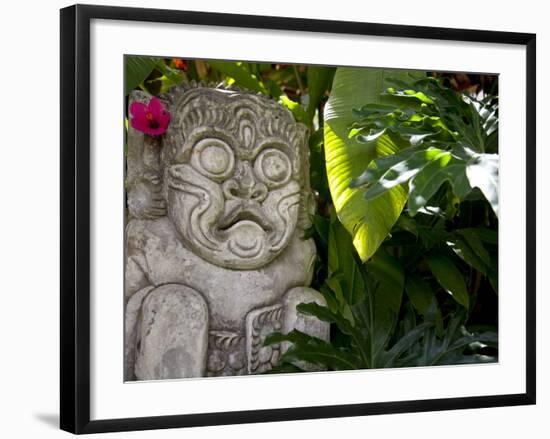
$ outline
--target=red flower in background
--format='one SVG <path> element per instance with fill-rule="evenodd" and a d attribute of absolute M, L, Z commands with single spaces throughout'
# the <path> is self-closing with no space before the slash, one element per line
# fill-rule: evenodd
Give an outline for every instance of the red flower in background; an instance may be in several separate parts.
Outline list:
<path fill-rule="evenodd" d="M 177 69 L 187 71 L 188 67 L 188 62 L 180 58 L 173 58 L 173 64 Z"/>
<path fill-rule="evenodd" d="M 131 116 L 130 123 L 133 128 L 146 134 L 153 136 L 158 136 L 163 134 L 166 132 L 170 119 L 170 114 L 167 112 L 162 103 L 157 97 L 153 97 L 148 104 L 146 104 L 139 102 L 133 102 L 130 106 L 130 112 Z"/>

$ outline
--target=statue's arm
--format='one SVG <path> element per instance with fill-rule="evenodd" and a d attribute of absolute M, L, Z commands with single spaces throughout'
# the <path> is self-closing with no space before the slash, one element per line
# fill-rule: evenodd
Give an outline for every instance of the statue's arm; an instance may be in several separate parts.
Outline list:
<path fill-rule="evenodd" d="M 326 305 L 326 301 L 320 293 L 310 287 L 294 287 L 287 291 L 280 302 L 269 306 L 254 309 L 246 315 L 246 338 L 247 366 L 249 374 L 261 373 L 269 370 L 279 362 L 279 358 L 290 346 L 289 342 L 267 346 L 263 346 L 266 335 L 277 331 L 286 334 L 295 329 L 314 337 L 328 341 L 330 336 L 330 327 L 328 323 L 319 320 L 315 317 L 302 314 L 297 310 L 297 304 L 314 302 L 320 305 Z M 304 370 L 311 371 L 323 370 L 312 363 L 298 362 L 294 363 Z"/>
<path fill-rule="evenodd" d="M 296 287 L 289 290 L 283 298 L 284 315 L 282 325 L 282 333 L 288 333 L 295 329 L 309 335 L 326 341 L 330 340 L 330 324 L 320 320 L 313 316 L 300 313 L 296 307 L 301 303 L 309 303 L 313 302 L 326 307 L 326 301 L 322 295 L 317 291 L 309 287 Z M 294 363 L 300 368 L 307 371 L 317 371 L 325 369 L 314 364 L 302 361 Z M 281 346 L 281 353 L 284 353 L 291 345 L 287 342 L 283 342 Z"/>
<path fill-rule="evenodd" d="M 314 337 L 328 341 L 330 336 L 329 329 L 329 324 L 320 320 L 313 316 L 302 314 L 297 310 L 297 306 L 301 303 L 309 303 L 313 302 L 326 307 L 326 301 L 320 293 L 312 288 L 308 287 L 293 287 L 283 297 L 282 303 L 284 310 L 284 316 L 282 324 L 282 333 L 288 333 L 295 329 Z"/>

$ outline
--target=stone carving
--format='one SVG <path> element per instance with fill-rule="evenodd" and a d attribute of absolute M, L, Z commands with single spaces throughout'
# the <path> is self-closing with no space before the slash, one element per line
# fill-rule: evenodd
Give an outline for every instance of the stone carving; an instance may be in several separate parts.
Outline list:
<path fill-rule="evenodd" d="M 261 373 L 272 368 L 288 345 L 263 346 L 264 336 L 275 331 L 289 332 L 294 328 L 323 339 L 328 339 L 328 324 L 298 313 L 295 305 L 304 302 L 324 303 L 322 296 L 309 287 L 316 253 L 313 241 L 302 237 L 309 226 L 313 198 L 309 184 L 307 128 L 295 122 L 290 112 L 269 98 L 235 90 L 217 89 L 193 85 L 176 87 L 161 98 L 173 118 L 163 138 L 148 137 L 130 127 L 128 132 L 127 183 L 128 222 L 126 229 L 125 305 L 125 380 L 145 380 Z M 134 91 L 130 99 L 145 102 L 150 98 L 143 93 Z M 313 365 L 300 365 L 314 371 Z"/>

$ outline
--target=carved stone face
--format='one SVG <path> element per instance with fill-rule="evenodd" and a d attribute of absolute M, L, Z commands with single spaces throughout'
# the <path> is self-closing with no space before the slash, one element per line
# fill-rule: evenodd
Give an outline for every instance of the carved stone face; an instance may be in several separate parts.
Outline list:
<path fill-rule="evenodd" d="M 166 139 L 164 176 L 168 215 L 185 242 L 195 253 L 213 264 L 236 269 L 259 268 L 274 259 L 286 246 L 297 228 L 303 194 L 309 191 L 306 175 L 307 169 L 307 147 L 305 143 L 305 128 L 294 121 L 290 113 L 271 100 L 258 96 L 198 87 L 175 97 L 173 105 L 173 119 Z"/>

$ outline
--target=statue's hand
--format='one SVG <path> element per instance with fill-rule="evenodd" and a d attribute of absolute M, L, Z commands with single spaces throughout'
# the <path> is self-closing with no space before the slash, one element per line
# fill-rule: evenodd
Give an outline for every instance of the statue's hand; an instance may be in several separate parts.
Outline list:
<path fill-rule="evenodd" d="M 162 194 L 162 182 L 160 176 L 154 172 L 147 172 L 128 189 L 128 206 L 131 216 L 140 219 L 156 219 L 166 215 L 166 202 Z"/>

